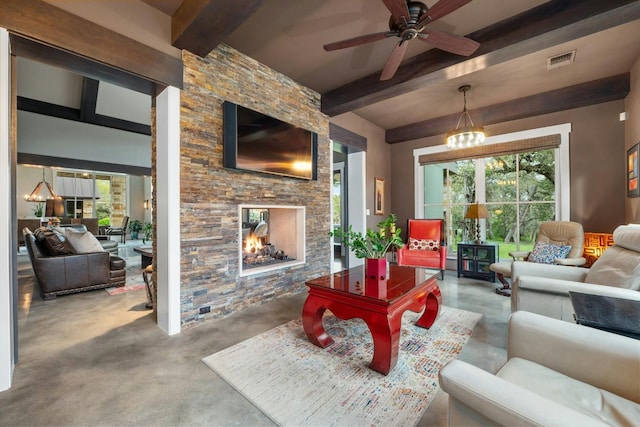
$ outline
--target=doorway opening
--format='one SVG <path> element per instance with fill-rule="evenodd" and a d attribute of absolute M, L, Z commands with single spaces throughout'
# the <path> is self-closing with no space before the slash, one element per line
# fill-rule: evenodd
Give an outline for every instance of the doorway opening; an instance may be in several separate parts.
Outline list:
<path fill-rule="evenodd" d="M 333 142 L 333 161 L 332 184 L 332 230 L 347 228 L 348 220 L 347 177 L 347 165 L 348 161 L 347 148 L 339 143 Z M 334 271 L 338 271 L 348 268 L 348 250 L 339 237 L 333 237 L 333 267 Z"/>

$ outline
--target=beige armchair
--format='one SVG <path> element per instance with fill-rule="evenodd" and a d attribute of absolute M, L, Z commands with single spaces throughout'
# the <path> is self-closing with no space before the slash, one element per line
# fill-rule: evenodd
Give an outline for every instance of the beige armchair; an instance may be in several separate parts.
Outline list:
<path fill-rule="evenodd" d="M 512 266 L 513 286 L 511 300 L 512 311 L 524 310 L 567 321 L 573 322 L 573 309 L 569 295 L 569 291 L 630 299 L 640 300 L 640 249 L 640 225 L 623 225 L 614 230 L 613 237 L 614 245 L 606 250 L 590 269 L 555 265 L 533 265 L 527 262 L 515 261 Z"/>
<path fill-rule="evenodd" d="M 507 361 L 495 375 L 458 360 L 453 360 L 443 367 L 439 374 L 441 388 L 449 394 L 448 426 L 500 425 L 511 426 L 636 426 L 640 417 L 640 341 L 619 335 L 526 312 L 515 312 L 509 319 Z"/>
<path fill-rule="evenodd" d="M 577 266 L 585 264 L 587 260 L 583 257 L 584 235 L 583 227 L 580 223 L 569 221 L 549 221 L 541 224 L 537 238 L 535 243 L 550 245 L 567 246 L 572 247 L 566 256 L 561 258 L 554 258 L 551 262 L 555 264 Z M 511 284 L 505 279 L 513 277 L 511 269 L 512 262 L 517 261 L 531 261 L 540 263 L 539 260 L 531 259 L 531 251 L 521 251 L 517 252 L 508 252 L 514 261 L 503 261 L 491 264 L 489 269 L 496 273 L 496 276 L 503 286 L 495 290 L 499 295 L 511 296 Z"/>

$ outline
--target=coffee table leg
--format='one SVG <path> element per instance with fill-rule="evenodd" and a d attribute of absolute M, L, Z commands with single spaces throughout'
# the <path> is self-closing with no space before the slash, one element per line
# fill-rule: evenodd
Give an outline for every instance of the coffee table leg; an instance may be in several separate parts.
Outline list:
<path fill-rule="evenodd" d="M 425 299 L 425 308 L 423 313 L 416 323 L 416 326 L 427 328 L 431 327 L 435 321 L 438 315 L 442 299 L 441 294 L 439 287 L 435 286 L 430 291 L 427 295 Z"/>
<path fill-rule="evenodd" d="M 324 329 L 322 322 L 323 315 L 327 308 L 326 303 L 323 299 L 310 294 L 307 298 L 303 307 L 302 318 L 303 328 L 310 342 L 320 347 L 325 348 L 334 342 L 333 340 Z"/>
<path fill-rule="evenodd" d="M 374 352 L 370 368 L 386 376 L 397 363 L 398 358 L 400 333 L 402 316 L 401 315 L 377 316 L 367 316 L 365 320 L 372 334 L 373 342 Z"/>

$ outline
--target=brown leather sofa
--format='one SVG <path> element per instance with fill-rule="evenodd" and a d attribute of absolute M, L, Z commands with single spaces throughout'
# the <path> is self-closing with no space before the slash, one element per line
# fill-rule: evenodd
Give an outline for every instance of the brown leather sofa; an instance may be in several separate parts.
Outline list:
<path fill-rule="evenodd" d="M 121 287 L 125 285 L 126 275 L 126 263 L 122 258 L 112 255 L 108 252 L 99 252 L 76 254 L 62 242 L 57 244 L 54 249 L 42 240 L 38 240 L 32 231 L 25 227 L 23 233 L 25 242 L 36 278 L 39 285 L 42 298 L 46 300 L 53 299 L 60 295 L 110 287 Z"/>
<path fill-rule="evenodd" d="M 24 241 L 23 230 L 25 227 L 31 229 L 29 230 L 34 230 L 41 226 L 41 218 L 37 218 L 33 219 L 17 219 L 17 233 L 18 251 L 21 246 L 25 245 Z"/>

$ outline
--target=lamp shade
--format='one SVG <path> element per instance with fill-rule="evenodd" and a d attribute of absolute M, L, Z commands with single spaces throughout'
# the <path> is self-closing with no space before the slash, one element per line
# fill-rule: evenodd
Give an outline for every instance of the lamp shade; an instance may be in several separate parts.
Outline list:
<path fill-rule="evenodd" d="M 488 212 L 486 208 L 483 204 L 472 203 L 467 210 L 465 214 L 465 219 L 483 219 L 488 217 Z"/>

